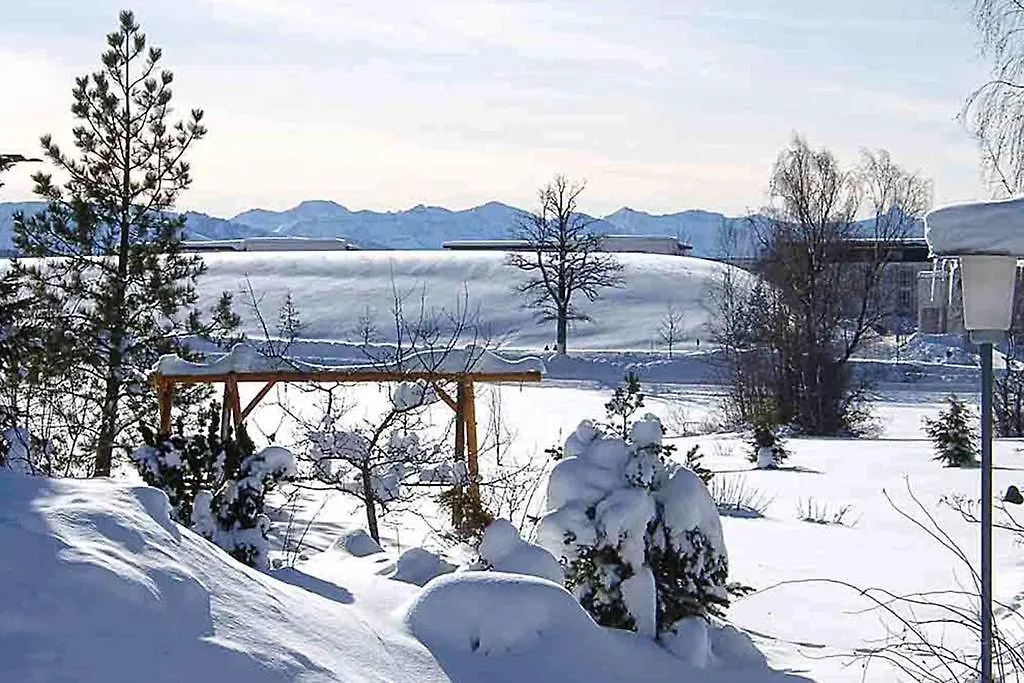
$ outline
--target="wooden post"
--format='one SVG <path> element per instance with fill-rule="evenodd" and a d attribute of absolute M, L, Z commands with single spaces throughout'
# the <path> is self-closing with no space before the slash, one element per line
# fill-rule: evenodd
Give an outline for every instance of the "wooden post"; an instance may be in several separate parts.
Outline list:
<path fill-rule="evenodd" d="M 240 396 L 237 378 L 233 373 L 228 376 L 227 386 L 230 390 L 230 406 L 231 414 L 233 419 L 236 436 L 238 431 L 242 424 L 242 410 L 240 404 Z"/>
<path fill-rule="evenodd" d="M 456 463 L 465 463 L 465 397 L 462 382 L 457 387 L 455 414 L 455 448 L 454 459 Z M 457 496 L 452 508 L 452 525 L 457 529 L 461 528 L 464 516 L 461 506 L 461 496 Z M 462 482 L 454 484 L 457 493 L 461 492 Z"/>
<path fill-rule="evenodd" d="M 231 386 L 229 382 L 225 379 L 224 388 L 224 393 L 222 401 L 220 434 L 222 441 L 226 440 L 228 436 L 230 424 L 230 403 L 231 399 L 230 394 Z"/>
<path fill-rule="evenodd" d="M 473 381 L 460 383 L 460 389 L 463 394 L 463 410 L 466 433 L 467 467 L 470 478 L 470 493 L 479 500 L 479 483 L 478 443 L 477 438 L 475 410 L 475 395 Z"/>
<path fill-rule="evenodd" d="M 159 425 L 160 434 L 164 436 L 169 435 L 171 430 L 171 413 L 175 388 L 174 383 L 163 378 L 157 379 L 157 394 L 159 410 Z"/>

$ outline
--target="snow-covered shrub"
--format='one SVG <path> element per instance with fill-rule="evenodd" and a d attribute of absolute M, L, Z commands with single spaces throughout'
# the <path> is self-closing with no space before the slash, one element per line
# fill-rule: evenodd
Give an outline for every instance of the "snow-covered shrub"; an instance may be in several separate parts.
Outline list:
<path fill-rule="evenodd" d="M 277 484 L 296 475 L 294 458 L 288 450 L 273 446 L 257 451 L 243 429 L 239 429 L 237 437 L 220 438 L 220 409 L 214 403 L 207 412 L 205 433 L 186 434 L 182 425 L 172 435 L 160 435 L 144 425 L 140 430 L 146 443 L 130 455 L 146 483 L 166 492 L 175 521 L 190 528 L 215 543 L 241 562 L 259 568 L 267 567 L 267 535 L 271 522 L 264 513 L 265 495 Z"/>
<path fill-rule="evenodd" d="M 948 467 L 969 467 L 975 465 L 978 452 L 975 422 L 977 418 L 964 401 L 952 393 L 947 399 L 948 409 L 941 411 L 935 419 L 924 418 L 925 432 L 932 441 L 937 454 L 935 458 Z"/>
<path fill-rule="evenodd" d="M 474 568 L 516 574 L 529 575 L 547 579 L 561 585 L 564 581 L 564 571 L 556 558 L 549 552 L 543 548 L 523 540 L 512 523 L 504 519 L 497 519 L 486 527 L 478 548 L 479 561 Z"/>
<path fill-rule="evenodd" d="M 754 463 L 758 469 L 774 469 L 788 457 L 789 452 L 786 448 L 782 429 L 768 420 L 759 420 L 753 425 L 750 440 L 749 460 Z"/>
<path fill-rule="evenodd" d="M 547 512 L 538 525 L 538 543 L 559 558 L 565 569 L 566 584 L 587 611 L 602 625 L 633 630 L 651 637 L 669 632 L 678 621 L 690 616 L 708 617 L 728 604 L 727 581 L 728 563 L 719 515 L 704 483 L 696 473 L 665 458 L 660 420 L 651 413 L 631 424 L 628 414 L 639 404 L 629 387 L 607 406 L 615 429 L 626 437 L 607 433 L 589 421 L 583 421 L 564 443 L 565 457 L 552 469 L 547 492 Z"/>

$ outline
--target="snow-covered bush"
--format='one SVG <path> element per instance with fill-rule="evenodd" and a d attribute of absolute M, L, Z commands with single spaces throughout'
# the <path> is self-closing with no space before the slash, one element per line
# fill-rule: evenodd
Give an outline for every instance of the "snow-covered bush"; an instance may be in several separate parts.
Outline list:
<path fill-rule="evenodd" d="M 754 463 L 758 469 L 774 469 L 788 457 L 789 452 L 786 448 L 782 429 L 768 420 L 757 421 L 753 426 L 750 441 L 749 460 Z"/>
<path fill-rule="evenodd" d="M 186 434 L 181 424 L 172 435 L 159 435 L 144 425 L 141 429 L 146 444 L 133 452 L 131 456 L 145 482 L 167 493 L 175 521 L 190 528 L 215 543 L 241 562 L 259 568 L 267 567 L 267 535 L 271 522 L 264 512 L 265 495 L 277 484 L 296 475 L 294 458 L 288 450 L 273 446 L 257 451 L 243 429 L 239 429 L 237 437 L 220 438 L 220 409 L 213 404 L 207 413 L 205 433 Z"/>
<path fill-rule="evenodd" d="M 975 422 L 977 418 L 964 401 L 952 393 L 947 399 L 948 409 L 941 411 L 935 419 L 924 418 L 925 432 L 932 441 L 937 454 L 935 459 L 943 462 L 946 467 L 969 467 L 975 465 L 978 452 Z"/>
<path fill-rule="evenodd" d="M 549 552 L 543 548 L 523 540 L 512 523 L 504 519 L 497 519 L 486 527 L 478 548 L 479 562 L 472 568 L 533 576 L 547 579 L 561 585 L 564 581 L 564 571 L 556 558 Z"/>
<path fill-rule="evenodd" d="M 614 427 L 627 437 L 610 434 L 589 421 L 583 421 L 564 443 L 565 457 L 552 469 L 547 492 L 547 512 L 538 525 L 538 543 L 559 558 L 565 569 L 566 584 L 588 612 L 602 625 L 633 630 L 652 637 L 668 633 L 683 618 L 717 614 L 728 602 L 727 584 L 728 562 L 718 511 L 703 481 L 696 473 L 665 458 L 660 420 L 651 413 L 631 424 L 628 413 L 638 405 L 629 388 L 608 406 Z"/>

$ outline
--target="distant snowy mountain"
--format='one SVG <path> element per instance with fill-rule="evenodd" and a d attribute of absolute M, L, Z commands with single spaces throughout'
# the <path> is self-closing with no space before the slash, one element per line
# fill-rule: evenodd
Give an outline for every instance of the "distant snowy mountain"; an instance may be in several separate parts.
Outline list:
<path fill-rule="evenodd" d="M 188 239 L 210 240 L 265 236 L 326 238 L 344 238 L 366 249 L 439 249 L 445 241 L 512 238 L 524 214 L 523 210 L 497 202 L 490 202 L 470 209 L 454 211 L 443 207 L 419 205 L 407 210 L 383 212 L 367 210 L 353 211 L 333 201 L 311 199 L 284 211 L 250 209 L 226 220 L 196 212 L 185 212 Z M 695 256 L 721 256 L 727 251 L 722 237 L 729 232 L 735 236 L 735 245 L 730 252 L 741 257 L 752 253 L 751 224 L 748 217 L 728 217 L 722 214 L 696 209 L 659 215 L 624 207 L 602 218 L 594 219 L 593 230 L 608 234 L 649 234 L 674 236 L 693 244 Z M 0 203 L 0 251 L 11 247 L 12 214 L 19 210 L 28 213 L 39 211 L 44 205 L 40 202 Z M 924 234 L 919 228 L 914 235 Z"/>
<path fill-rule="evenodd" d="M 368 210 L 352 211 L 341 205 L 328 201 L 306 201 L 291 209 L 278 212 L 257 209 L 246 211 L 232 218 L 231 222 L 243 224 L 279 236 L 326 237 L 342 237 L 365 247 L 376 244 L 393 249 L 438 249 L 444 241 L 462 239 L 497 239 L 511 236 L 522 214 L 521 210 L 496 202 L 491 202 L 468 210 L 454 211 L 441 207 L 419 205 L 405 211 L 377 212 Z"/>
<path fill-rule="evenodd" d="M 669 214 L 655 215 L 625 207 L 603 218 L 623 234 L 646 234 L 669 235 L 682 239 L 692 245 L 696 256 L 720 256 L 731 250 L 723 240 L 727 228 L 731 228 L 736 236 L 738 255 L 747 255 L 751 243 L 749 219 L 745 217 L 739 218 L 730 218 L 722 214 L 695 209 Z"/>

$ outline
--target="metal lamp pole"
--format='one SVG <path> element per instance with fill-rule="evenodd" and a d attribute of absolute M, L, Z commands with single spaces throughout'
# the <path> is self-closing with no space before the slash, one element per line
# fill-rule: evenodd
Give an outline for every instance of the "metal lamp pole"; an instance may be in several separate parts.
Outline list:
<path fill-rule="evenodd" d="M 982 380 L 981 415 L 981 611 L 981 683 L 992 683 L 992 639 L 993 625 L 992 602 L 993 598 L 992 541 L 993 536 L 992 517 L 993 470 L 992 450 L 993 438 L 992 407 L 993 363 L 993 338 L 1001 333 L 986 332 L 980 334 L 972 331 L 971 338 L 980 343 Z"/>

